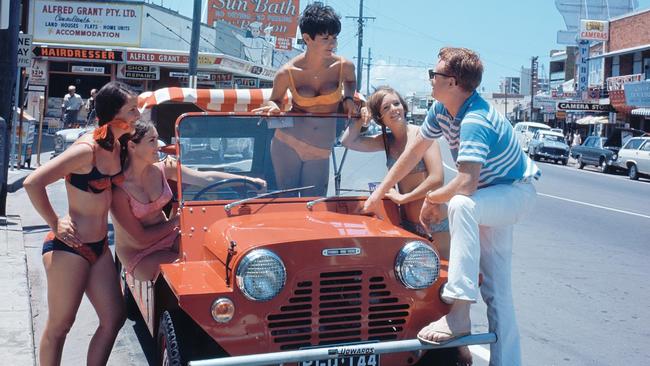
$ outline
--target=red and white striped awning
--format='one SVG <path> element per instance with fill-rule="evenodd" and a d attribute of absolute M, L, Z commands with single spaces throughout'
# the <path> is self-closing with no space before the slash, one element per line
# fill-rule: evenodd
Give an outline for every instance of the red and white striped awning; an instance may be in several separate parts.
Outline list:
<path fill-rule="evenodd" d="M 249 112 L 256 108 L 260 107 L 270 98 L 272 89 L 268 88 L 264 89 L 200 89 L 173 87 L 169 87 L 152 91 L 144 92 L 138 96 L 138 107 L 141 112 L 151 108 L 156 105 L 166 102 L 193 103 L 205 111 L 232 112 Z M 362 105 L 366 101 L 364 96 L 356 91 L 354 96 L 355 102 Z M 291 94 L 288 90 L 283 102 L 288 111 L 291 105 Z"/>
<path fill-rule="evenodd" d="M 189 88 L 169 87 L 143 93 L 139 95 L 138 102 L 138 108 L 142 111 L 149 109 L 158 104 L 166 102 L 179 102 L 193 103 L 205 111 L 238 112 L 243 112 L 250 111 L 261 106 L 265 102 L 269 100 L 272 89 L 197 89 Z M 285 99 L 285 105 L 290 105 L 290 93 Z"/>

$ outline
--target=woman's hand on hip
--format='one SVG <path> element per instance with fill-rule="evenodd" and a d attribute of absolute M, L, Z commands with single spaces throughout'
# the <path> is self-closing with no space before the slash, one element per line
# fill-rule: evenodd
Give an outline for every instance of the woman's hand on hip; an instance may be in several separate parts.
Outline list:
<path fill-rule="evenodd" d="M 80 247 L 83 243 L 79 239 L 77 235 L 76 225 L 71 219 L 69 215 L 59 218 L 57 221 L 55 236 L 67 245 L 74 248 Z"/>

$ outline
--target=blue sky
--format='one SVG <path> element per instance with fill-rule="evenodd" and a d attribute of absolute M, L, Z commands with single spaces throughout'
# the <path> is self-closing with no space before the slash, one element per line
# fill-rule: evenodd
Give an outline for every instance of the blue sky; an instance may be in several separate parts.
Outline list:
<path fill-rule="evenodd" d="M 497 91 L 501 78 L 508 76 L 519 76 L 521 66 L 529 67 L 531 56 L 539 56 L 540 74 L 548 74 L 549 50 L 554 49 L 563 49 L 564 46 L 556 44 L 556 31 L 566 29 L 562 17 L 556 8 L 554 0 L 456 0 L 452 1 L 430 0 L 364 0 L 364 16 L 373 16 L 376 20 L 369 20 L 364 30 L 364 44 L 363 57 L 367 57 L 367 47 L 372 49 L 373 65 L 370 78 L 370 85 L 390 84 L 403 93 L 426 92 L 430 90 L 425 70 L 435 63 L 437 52 L 442 46 L 461 46 L 476 50 L 483 59 L 485 71 L 481 87 L 488 91 Z M 342 30 L 339 36 L 338 54 L 355 61 L 357 53 L 357 22 L 345 16 L 358 16 L 359 0 L 323 0 L 342 16 Z M 163 0 L 164 6 L 177 10 L 184 15 L 191 16 L 192 0 Z M 639 0 L 639 9 L 650 9 L 650 0 Z M 301 0 L 301 9 L 310 1 Z M 366 87 L 364 70 L 363 92 Z M 158 4 L 159 0 L 151 1 Z"/>

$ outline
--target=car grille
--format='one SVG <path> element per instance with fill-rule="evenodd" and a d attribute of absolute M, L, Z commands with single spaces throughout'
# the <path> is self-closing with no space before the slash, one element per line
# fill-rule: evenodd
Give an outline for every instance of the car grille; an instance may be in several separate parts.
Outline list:
<path fill-rule="evenodd" d="M 58 151 L 62 151 L 64 146 L 64 140 L 62 136 L 58 135 L 55 136 L 54 142 L 55 150 Z"/>
<path fill-rule="evenodd" d="M 280 308 L 278 312 L 268 316 L 269 331 L 274 343 L 282 350 L 292 350 L 312 346 L 355 342 L 373 340 L 381 341 L 398 339 L 409 314 L 409 305 L 392 296 L 383 277 L 377 276 L 373 277 L 367 276 L 361 271 L 321 272 L 317 283 L 310 281 L 297 282 L 297 285 L 287 303 Z"/>
<path fill-rule="evenodd" d="M 545 147 L 541 149 L 541 152 L 549 154 L 558 156 L 567 155 L 568 153 L 568 151 L 564 149 L 560 148 L 557 148 Z"/>

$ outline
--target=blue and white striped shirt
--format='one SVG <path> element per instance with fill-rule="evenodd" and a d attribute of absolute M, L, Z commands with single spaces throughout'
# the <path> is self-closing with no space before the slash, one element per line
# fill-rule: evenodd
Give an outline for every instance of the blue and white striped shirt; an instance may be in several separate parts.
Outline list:
<path fill-rule="evenodd" d="M 427 139 L 439 138 L 444 135 L 449 144 L 452 155 L 457 164 L 463 162 L 474 162 L 482 164 L 479 180 L 479 188 L 497 184 L 510 184 L 521 179 L 539 178 L 541 172 L 535 163 L 524 154 L 514 134 L 510 122 L 499 113 L 475 91 L 462 105 L 456 118 L 452 118 L 442 103 L 435 101 L 429 110 L 420 130 L 421 135 Z"/>

